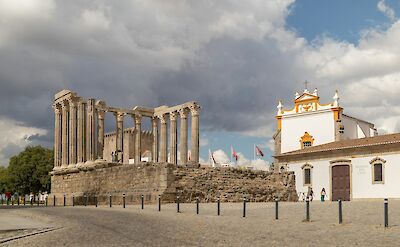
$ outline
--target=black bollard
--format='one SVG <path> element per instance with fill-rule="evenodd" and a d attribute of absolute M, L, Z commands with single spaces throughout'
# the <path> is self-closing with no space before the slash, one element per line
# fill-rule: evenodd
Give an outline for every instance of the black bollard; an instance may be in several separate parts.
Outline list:
<path fill-rule="evenodd" d="M 53 199 L 53 205 L 55 208 L 56 204 L 56 196 L 54 194 Z"/>
<path fill-rule="evenodd" d="M 84 195 L 84 205 L 86 208 L 87 204 L 87 195 Z"/>
<path fill-rule="evenodd" d="M 218 198 L 217 201 L 217 214 L 219 217 L 220 213 L 220 198 Z"/>
<path fill-rule="evenodd" d="M 1 205 L 3 205 L 3 197 L 1 197 Z"/>
<path fill-rule="evenodd" d="M 65 208 L 66 204 L 66 195 L 64 195 L 63 198 L 63 205 Z"/>
<path fill-rule="evenodd" d="M 388 200 L 386 197 L 384 200 L 384 226 L 387 227 L 388 227 Z"/>
<path fill-rule="evenodd" d="M 179 196 L 177 196 L 177 213 L 181 212 L 180 211 L 180 205 Z"/>
<path fill-rule="evenodd" d="M 45 205 L 47 208 L 48 204 L 48 195 L 46 195 L 45 200 Z"/>
<path fill-rule="evenodd" d="M 11 199 L 11 205 L 14 206 L 14 199 Z"/>
<path fill-rule="evenodd" d="M 161 211 L 161 197 L 159 194 L 158 199 L 158 211 Z"/>
<path fill-rule="evenodd" d="M 111 209 L 112 205 L 112 195 L 109 195 L 109 206 Z"/>
<path fill-rule="evenodd" d="M 125 194 L 123 194 L 123 208 L 125 208 Z"/>
<path fill-rule="evenodd" d="M 38 195 L 37 200 L 37 206 L 41 205 L 40 204 L 40 197 Z"/>
<path fill-rule="evenodd" d="M 196 213 L 198 216 L 199 212 L 199 199 L 200 198 L 196 197 Z"/>
<path fill-rule="evenodd" d="M 341 199 L 338 200 L 339 214 L 339 224 L 342 224 L 342 203 Z"/>
<path fill-rule="evenodd" d="M 278 220 L 279 213 L 278 215 L 279 211 L 277 210 L 279 210 L 278 205 L 279 207 L 278 203 L 278 199 L 275 199 L 275 219 Z"/>
<path fill-rule="evenodd" d="M 243 217 L 246 217 L 246 197 L 244 197 L 243 200 Z"/>
<path fill-rule="evenodd" d="M 72 205 L 74 208 L 75 203 L 74 205 L 74 195 L 72 195 Z"/>
<path fill-rule="evenodd" d="M 26 203 L 26 196 L 24 194 L 24 200 L 23 204 L 25 207 Z"/>
<path fill-rule="evenodd" d="M 20 197 L 18 195 L 17 200 L 17 205 L 20 206 Z"/>
<path fill-rule="evenodd" d="M 94 199 L 95 203 L 95 207 L 97 207 L 98 202 L 97 201 L 97 196 L 95 194 Z"/>
<path fill-rule="evenodd" d="M 144 207 L 144 195 L 141 195 L 141 208 L 143 211 Z"/>
<path fill-rule="evenodd" d="M 309 223 L 310 219 L 309 204 L 309 200 L 307 197 L 306 202 L 306 221 L 308 221 Z"/>

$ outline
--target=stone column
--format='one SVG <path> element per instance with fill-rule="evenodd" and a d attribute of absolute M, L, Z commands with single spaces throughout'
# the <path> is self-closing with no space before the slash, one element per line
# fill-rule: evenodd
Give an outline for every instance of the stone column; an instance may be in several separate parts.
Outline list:
<path fill-rule="evenodd" d="M 192 158 L 191 162 L 196 163 L 200 162 L 199 161 L 199 116 L 200 108 L 198 105 L 194 104 L 195 105 L 190 106 L 191 116 L 192 114 L 191 125 L 191 158 Z"/>
<path fill-rule="evenodd" d="M 175 164 L 177 164 L 177 123 L 176 118 L 178 113 L 176 112 L 172 112 L 168 115 L 170 116 L 170 145 L 169 149 L 170 155 L 170 163 Z"/>
<path fill-rule="evenodd" d="M 179 164 L 183 164 L 181 165 L 187 164 L 188 158 L 188 118 L 187 120 L 188 115 L 188 111 L 185 107 L 184 109 L 179 110 L 180 118 L 180 142 L 179 146 L 180 154 L 180 159 Z"/>
<path fill-rule="evenodd" d="M 75 99 L 70 99 L 69 102 L 69 108 L 70 106 L 69 113 L 70 117 L 69 118 L 69 166 L 70 168 L 75 167 L 75 166 L 77 162 L 77 103 Z"/>
<path fill-rule="evenodd" d="M 158 119 L 157 117 L 153 117 L 152 120 L 152 130 L 153 138 L 152 155 L 152 161 L 154 162 L 158 162 Z"/>
<path fill-rule="evenodd" d="M 86 103 L 81 99 L 78 104 L 77 127 L 77 161 L 79 165 L 80 165 L 86 161 Z"/>
<path fill-rule="evenodd" d="M 166 114 L 159 116 L 161 128 L 160 126 L 160 153 L 159 162 L 167 162 L 167 127 Z"/>
<path fill-rule="evenodd" d="M 116 116 L 116 127 L 117 125 L 116 132 L 116 151 L 118 155 L 117 156 L 117 162 L 122 163 L 123 163 L 123 138 L 124 140 L 123 134 L 124 136 L 123 129 L 123 125 L 124 117 L 125 113 L 119 112 L 113 114 Z"/>
<path fill-rule="evenodd" d="M 61 102 L 62 106 L 62 123 L 61 127 L 62 131 L 61 139 L 62 143 L 62 152 L 61 156 L 62 162 L 62 168 L 66 168 L 68 166 L 69 160 L 69 144 L 68 146 L 69 138 L 68 134 L 69 130 L 69 126 L 68 128 L 69 122 L 69 107 L 68 102 L 69 101 L 65 100 Z"/>
<path fill-rule="evenodd" d="M 98 158 L 99 160 L 103 160 L 104 142 L 104 123 L 105 111 L 101 109 L 99 109 L 98 112 Z"/>
<path fill-rule="evenodd" d="M 135 163 L 138 164 L 141 162 L 141 124 L 142 117 L 141 114 L 136 114 L 134 115 L 135 121 L 135 133 L 136 131 L 135 138 Z"/>
<path fill-rule="evenodd" d="M 97 115 L 95 105 L 95 99 L 89 99 L 87 103 L 87 142 L 86 149 L 87 159 L 86 163 L 93 163 L 95 160 L 97 156 L 97 134 L 96 125 Z"/>
<path fill-rule="evenodd" d="M 56 170 L 60 169 L 61 163 L 61 152 L 62 148 L 61 137 L 61 124 L 62 118 L 61 111 L 61 107 L 59 104 L 55 104 L 53 107 L 55 112 L 55 123 L 54 142 L 54 169 L 52 170 Z"/>

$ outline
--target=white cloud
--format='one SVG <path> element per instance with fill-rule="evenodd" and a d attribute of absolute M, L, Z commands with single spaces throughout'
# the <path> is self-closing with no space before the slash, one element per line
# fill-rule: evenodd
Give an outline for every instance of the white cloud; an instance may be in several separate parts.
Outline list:
<path fill-rule="evenodd" d="M 381 0 L 377 3 L 377 7 L 379 11 L 380 11 L 388 17 L 391 21 L 395 21 L 396 19 L 395 13 L 393 9 L 390 7 L 386 5 L 385 0 Z"/>
<path fill-rule="evenodd" d="M 0 138 L 0 165 L 8 165 L 8 160 L 9 156 L 13 155 L 17 155 L 24 147 L 32 143 L 31 137 L 36 136 L 41 136 L 45 135 L 48 131 L 42 129 L 29 127 L 24 126 L 23 124 L 10 119 L 0 118 L 0 136 L 3 138 Z"/>
<path fill-rule="evenodd" d="M 110 22 L 106 17 L 102 11 L 98 10 L 84 10 L 81 17 L 84 25 L 88 28 L 92 30 L 106 30 L 110 27 Z"/>
<path fill-rule="evenodd" d="M 219 150 L 214 151 L 213 155 L 215 159 L 218 164 L 229 164 L 230 162 L 230 158 L 228 156 L 223 150 L 219 149 Z"/>
<path fill-rule="evenodd" d="M 110 105 L 127 107 L 136 105 L 153 106 L 165 104 L 173 105 L 197 99 L 203 107 L 201 118 L 202 130 L 234 132 L 252 136 L 271 137 L 275 130 L 276 99 L 284 99 L 285 107 L 293 104 L 293 93 L 302 87 L 301 82 L 306 79 L 319 88 L 322 101 L 329 102 L 335 89 L 339 89 L 342 104 L 346 112 L 377 124 L 377 128 L 391 132 L 397 130 L 400 100 L 397 96 L 400 78 L 398 67 L 400 63 L 400 22 L 395 20 L 387 30 L 373 27 L 363 31 L 357 44 L 322 36 L 310 43 L 288 27 L 285 22 L 294 0 L 278 1 L 253 0 L 189 1 L 89 1 L 85 2 L 38 0 L 0 0 L 0 105 L 9 106 L 0 108 L 0 116 L 26 123 L 27 126 L 39 126 L 52 132 L 51 103 L 53 93 L 64 88 L 69 88 L 86 97 L 95 97 L 103 99 Z M 381 1 L 377 8 L 395 18 L 386 3 Z M 206 147 L 208 138 L 202 138 L 201 145 Z M 220 155 L 222 160 L 229 159 L 227 155 Z"/>

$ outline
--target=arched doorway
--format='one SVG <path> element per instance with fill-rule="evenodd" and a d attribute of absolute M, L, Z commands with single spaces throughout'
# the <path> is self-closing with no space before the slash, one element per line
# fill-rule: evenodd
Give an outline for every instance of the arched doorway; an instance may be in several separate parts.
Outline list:
<path fill-rule="evenodd" d="M 340 160 L 342 161 L 337 161 L 331 162 L 331 199 L 332 201 L 336 201 L 340 199 L 343 201 L 350 201 L 351 197 L 351 170 L 350 161 L 345 160 L 347 161 Z"/>

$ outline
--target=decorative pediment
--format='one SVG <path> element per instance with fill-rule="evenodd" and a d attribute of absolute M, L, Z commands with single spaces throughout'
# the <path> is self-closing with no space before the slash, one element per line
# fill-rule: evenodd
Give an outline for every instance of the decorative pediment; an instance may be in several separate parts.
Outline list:
<path fill-rule="evenodd" d="M 317 100 L 318 102 L 319 98 L 319 97 L 315 95 L 308 93 L 304 93 L 295 99 L 295 103 L 298 103 L 306 101 L 313 101 Z"/>
<path fill-rule="evenodd" d="M 301 149 L 312 146 L 314 141 L 314 139 L 308 132 L 304 132 L 306 133 L 301 137 L 300 141 L 301 147 Z"/>

